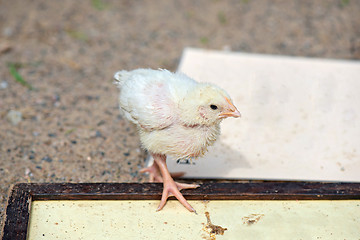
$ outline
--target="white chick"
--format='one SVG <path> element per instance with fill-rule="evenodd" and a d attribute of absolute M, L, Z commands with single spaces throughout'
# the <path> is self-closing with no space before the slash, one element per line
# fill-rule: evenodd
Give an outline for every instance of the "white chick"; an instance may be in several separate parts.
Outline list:
<path fill-rule="evenodd" d="M 164 187 L 160 204 L 157 210 L 161 210 L 165 206 L 168 196 L 174 195 L 190 212 L 196 212 L 179 191 L 183 189 L 200 187 L 198 185 L 175 182 L 168 170 L 166 163 L 166 155 L 173 156 L 177 159 L 202 156 L 206 151 L 208 146 L 212 145 L 220 133 L 220 122 L 227 117 L 240 117 L 240 113 L 233 104 L 228 94 L 222 89 L 210 83 L 199 83 L 181 73 L 172 73 L 166 70 L 138 69 L 131 71 L 119 71 L 114 74 L 115 82 L 120 89 L 119 102 L 120 108 L 126 118 L 135 124 L 138 129 L 142 146 L 154 157 L 154 163 L 151 167 L 143 169 L 142 172 L 150 172 L 150 181 L 163 182 Z"/>

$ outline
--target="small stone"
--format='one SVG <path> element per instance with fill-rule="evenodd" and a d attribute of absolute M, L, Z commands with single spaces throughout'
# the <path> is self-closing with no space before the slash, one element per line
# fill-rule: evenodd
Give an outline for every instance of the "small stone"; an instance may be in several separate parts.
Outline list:
<path fill-rule="evenodd" d="M 50 162 L 49 163 L 53 161 L 51 157 L 47 156 L 46 156 L 42 158 L 42 161 Z"/>
<path fill-rule="evenodd" d="M 35 132 L 35 131 L 31 134 L 35 137 L 36 137 L 40 135 L 40 133 L 39 132 Z"/>
<path fill-rule="evenodd" d="M 138 174 L 138 172 L 136 170 L 135 172 L 131 172 L 130 174 L 134 179 Z"/>
<path fill-rule="evenodd" d="M 97 130 L 95 134 L 95 137 L 102 137 L 102 136 L 101 132 Z"/>
<path fill-rule="evenodd" d="M 104 120 L 102 120 L 98 122 L 97 125 L 98 126 L 100 126 L 106 123 Z"/>
<path fill-rule="evenodd" d="M 99 100 L 100 97 L 98 96 L 94 96 L 88 95 L 84 97 L 89 101 L 95 100 Z"/>
<path fill-rule="evenodd" d="M 56 133 L 48 133 L 48 136 L 51 137 L 56 137 L 57 136 Z"/>
<path fill-rule="evenodd" d="M 30 176 L 34 176 L 33 175 L 30 169 L 28 168 L 26 168 L 25 171 L 25 176 L 32 177 Z"/>
<path fill-rule="evenodd" d="M 93 138 L 103 137 L 101 132 L 97 130 L 95 131 L 91 131 L 89 135 L 92 139 Z"/>
<path fill-rule="evenodd" d="M 11 37 L 12 36 L 14 31 L 13 32 L 13 28 L 9 27 L 5 27 L 2 32 L 3 36 L 7 37 Z"/>
<path fill-rule="evenodd" d="M 14 125 L 16 125 L 22 121 L 22 113 L 18 111 L 12 110 L 10 110 L 7 115 L 7 119 Z"/>
<path fill-rule="evenodd" d="M 6 81 L 2 81 L 0 84 L 0 89 L 6 89 L 8 87 L 8 83 Z"/>
<path fill-rule="evenodd" d="M 2 43 L 0 43 L 0 55 L 3 54 L 5 54 L 11 51 L 12 49 L 12 45 L 11 47 L 10 43 L 4 42 Z"/>
<path fill-rule="evenodd" d="M 53 96 L 53 100 L 56 102 L 60 101 L 60 96 L 56 94 Z"/>

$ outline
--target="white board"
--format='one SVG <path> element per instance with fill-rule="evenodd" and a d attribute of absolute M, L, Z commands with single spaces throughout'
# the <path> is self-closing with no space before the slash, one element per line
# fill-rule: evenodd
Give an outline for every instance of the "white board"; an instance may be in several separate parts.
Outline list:
<path fill-rule="evenodd" d="M 184 52 L 178 70 L 201 82 L 209 82 L 217 84 L 228 92 L 242 115 L 241 119 L 225 119 L 222 124 L 222 135 L 215 145 L 209 148 L 208 155 L 195 161 L 195 165 L 187 164 L 177 164 L 175 159 L 168 159 L 168 167 L 172 172 L 182 171 L 186 172 L 185 177 L 194 178 L 261 179 L 284 180 L 347 181 L 360 181 L 360 61 L 353 61 L 305 58 L 213 51 L 187 48 Z"/>

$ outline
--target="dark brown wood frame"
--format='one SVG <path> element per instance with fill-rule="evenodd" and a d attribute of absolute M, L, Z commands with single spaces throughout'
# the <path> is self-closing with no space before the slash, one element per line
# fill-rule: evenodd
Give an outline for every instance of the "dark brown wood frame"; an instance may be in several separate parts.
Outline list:
<path fill-rule="evenodd" d="M 6 213 L 5 223 L 2 240 L 25 240 L 27 236 L 28 223 L 30 215 L 30 209 L 32 201 L 41 200 L 160 200 L 162 192 L 162 183 L 57 183 L 35 184 L 21 183 L 14 186 L 9 197 Z M 244 183 L 203 183 L 200 188 L 184 190 L 182 192 L 186 199 L 191 200 L 330 200 L 360 199 L 360 183 L 326 183 L 304 182 L 248 182 Z"/>

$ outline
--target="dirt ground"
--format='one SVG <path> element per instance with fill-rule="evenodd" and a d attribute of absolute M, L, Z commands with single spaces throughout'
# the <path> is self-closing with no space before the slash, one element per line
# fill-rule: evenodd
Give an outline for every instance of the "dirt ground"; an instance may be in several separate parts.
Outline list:
<path fill-rule="evenodd" d="M 144 163 L 145 154 L 139 147 L 139 140 L 135 129 L 119 115 L 117 100 L 118 89 L 112 84 L 112 74 L 119 69 L 156 68 L 176 69 L 184 47 L 196 47 L 210 49 L 229 49 L 243 52 L 344 59 L 360 59 L 360 1 L 350 0 L 317 1 L 305 0 L 264 1 L 246 0 L 151 1 L 109 0 L 57 1 L 35 0 L 28 1 L 16 0 L 0 0 L 0 229 L 2 229 L 7 197 L 11 185 L 20 182 L 131 182 L 146 181 L 147 177 L 138 172 Z"/>

